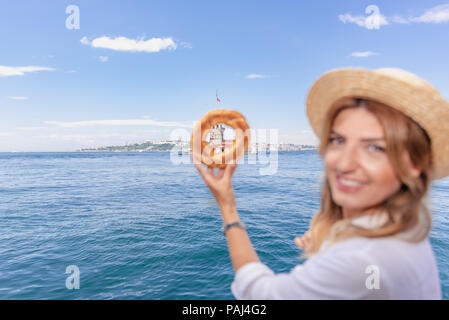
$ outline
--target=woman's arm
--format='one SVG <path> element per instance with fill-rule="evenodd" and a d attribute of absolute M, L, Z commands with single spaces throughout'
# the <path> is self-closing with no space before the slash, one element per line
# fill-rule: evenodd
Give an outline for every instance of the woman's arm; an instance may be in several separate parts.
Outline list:
<path fill-rule="evenodd" d="M 228 164 L 225 169 L 220 169 L 217 175 L 214 175 L 213 169 L 211 168 L 204 170 L 199 162 L 194 160 L 195 165 L 201 175 L 207 186 L 215 197 L 220 208 L 222 215 L 224 224 L 241 220 L 240 219 L 236 207 L 235 196 L 231 181 L 232 176 L 237 167 L 237 164 Z M 235 272 L 244 265 L 250 262 L 258 262 L 260 261 L 245 230 L 241 228 L 235 227 L 226 231 L 226 235 L 230 256 L 233 266 Z"/>
<path fill-rule="evenodd" d="M 230 256 L 233 266 L 235 273 L 241 267 L 246 264 L 252 262 L 259 262 L 260 260 L 255 250 L 254 249 L 246 231 L 241 228 L 235 227 L 226 231 L 226 235 Z M 223 219 L 223 223 L 225 224 L 236 221 L 239 221 L 239 217 L 237 211 L 235 207 L 225 207 L 221 209 Z"/>

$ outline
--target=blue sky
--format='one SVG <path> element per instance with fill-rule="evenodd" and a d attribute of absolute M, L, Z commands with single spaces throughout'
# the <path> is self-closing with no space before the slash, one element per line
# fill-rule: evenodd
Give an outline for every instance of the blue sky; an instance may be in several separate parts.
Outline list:
<path fill-rule="evenodd" d="M 449 99 L 449 1 L 171 1 L 170 1 L 0 1 L 0 135 L 0 151 L 72 151 L 80 148 L 167 138 L 174 129 L 188 127 L 210 110 L 216 108 L 216 90 L 222 102 L 219 107 L 237 110 L 244 114 L 253 129 L 278 129 L 280 142 L 317 143 L 305 116 L 304 103 L 308 89 L 321 74 L 331 69 L 348 66 L 365 68 L 398 67 L 417 74 L 434 85 L 444 96 Z M 365 8 L 370 5 L 377 6 L 382 17 L 380 29 L 367 29 Z M 79 9 L 79 29 L 66 29 L 66 7 L 75 4 Z M 123 50 L 128 42 L 136 46 Z M 144 46 L 146 51 L 135 51 Z"/>

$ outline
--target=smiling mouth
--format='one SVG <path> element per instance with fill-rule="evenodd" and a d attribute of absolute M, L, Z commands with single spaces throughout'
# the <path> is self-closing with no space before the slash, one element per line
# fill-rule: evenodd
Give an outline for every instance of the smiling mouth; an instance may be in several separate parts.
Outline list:
<path fill-rule="evenodd" d="M 337 175 L 337 185 L 341 190 L 346 191 L 354 192 L 359 190 L 363 187 L 364 183 L 357 181 L 349 179 L 346 179 L 342 177 L 339 175 Z"/>
<path fill-rule="evenodd" d="M 348 180 L 343 178 L 337 178 L 341 184 L 342 184 L 346 186 L 353 187 L 357 187 L 363 185 L 360 183 L 352 180 Z"/>

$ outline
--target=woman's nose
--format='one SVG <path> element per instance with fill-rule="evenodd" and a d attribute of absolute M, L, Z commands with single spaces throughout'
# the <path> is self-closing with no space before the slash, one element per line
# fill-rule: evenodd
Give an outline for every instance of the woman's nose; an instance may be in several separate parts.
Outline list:
<path fill-rule="evenodd" d="M 356 148 L 352 146 L 345 146 L 345 147 L 340 154 L 336 164 L 336 169 L 339 171 L 343 172 L 347 172 L 355 170 L 358 166 L 359 162 L 358 153 Z"/>

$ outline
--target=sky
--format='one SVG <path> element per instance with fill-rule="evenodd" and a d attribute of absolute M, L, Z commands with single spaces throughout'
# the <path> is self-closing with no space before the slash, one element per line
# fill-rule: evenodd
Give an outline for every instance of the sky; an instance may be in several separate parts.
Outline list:
<path fill-rule="evenodd" d="M 215 108 L 233 109 L 242 113 L 252 129 L 277 129 L 280 143 L 316 144 L 317 140 L 308 123 L 304 106 L 307 93 L 314 81 L 324 72 L 340 67 L 357 67 L 371 69 L 386 67 L 402 68 L 423 78 L 435 86 L 445 98 L 449 99 L 449 1 L 386 1 L 294 1 L 234 0 L 156 1 L 102 1 L 0 0 L 0 152 L 27 151 L 74 151 L 78 149 L 172 138 L 173 132 L 190 132 L 193 123 Z M 222 102 L 217 105 L 216 94 Z"/>

